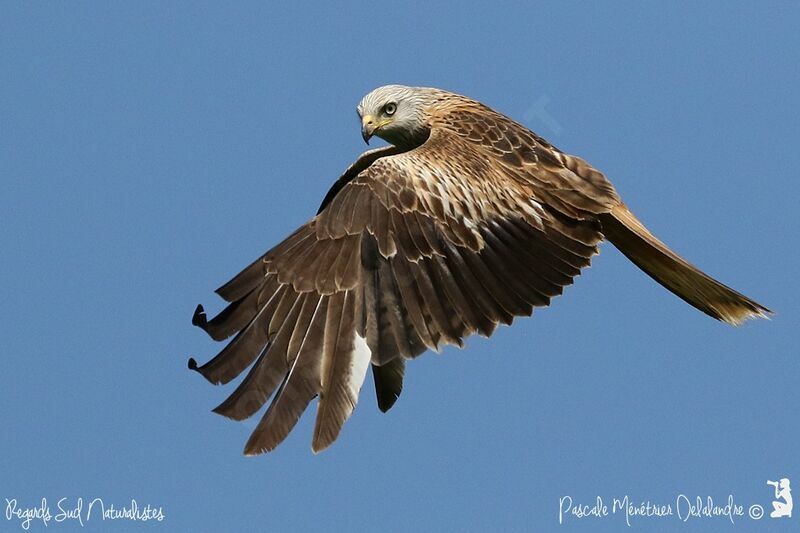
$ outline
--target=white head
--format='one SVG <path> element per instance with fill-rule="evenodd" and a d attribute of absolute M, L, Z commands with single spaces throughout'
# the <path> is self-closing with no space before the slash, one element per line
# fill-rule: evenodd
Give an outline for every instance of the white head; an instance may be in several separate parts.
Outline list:
<path fill-rule="evenodd" d="M 430 129 L 427 118 L 427 108 L 443 93 L 436 89 L 395 85 L 388 85 L 376 89 L 365 96 L 358 105 L 357 110 L 362 123 L 362 136 L 367 143 L 372 136 L 376 135 L 394 145 L 402 147 L 411 147 L 420 145 L 428 136 Z"/>

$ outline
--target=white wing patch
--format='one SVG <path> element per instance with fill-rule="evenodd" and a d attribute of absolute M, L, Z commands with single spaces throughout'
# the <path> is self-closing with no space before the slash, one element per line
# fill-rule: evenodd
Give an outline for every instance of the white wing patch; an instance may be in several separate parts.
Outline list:
<path fill-rule="evenodd" d="M 371 360 L 371 351 L 368 346 L 365 338 L 360 336 L 354 330 L 354 349 L 350 364 L 350 375 L 348 385 L 355 400 L 354 405 L 357 400 L 359 393 L 365 379 L 367 369 Z"/>

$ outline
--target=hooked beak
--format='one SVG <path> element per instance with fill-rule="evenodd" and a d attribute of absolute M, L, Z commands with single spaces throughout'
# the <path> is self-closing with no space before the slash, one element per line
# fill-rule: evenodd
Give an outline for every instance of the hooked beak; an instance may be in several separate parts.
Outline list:
<path fill-rule="evenodd" d="M 362 137 L 368 145 L 371 137 L 382 127 L 392 122 L 391 117 L 380 121 L 372 115 L 367 115 L 362 118 Z"/>
<path fill-rule="evenodd" d="M 367 115 L 362 118 L 362 127 L 361 129 L 362 137 L 367 145 L 369 141 L 372 136 L 377 128 L 375 118 L 371 115 Z"/>

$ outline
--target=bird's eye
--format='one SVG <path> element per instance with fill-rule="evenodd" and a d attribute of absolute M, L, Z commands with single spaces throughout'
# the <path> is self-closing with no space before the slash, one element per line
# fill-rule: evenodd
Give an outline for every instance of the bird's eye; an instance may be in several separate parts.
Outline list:
<path fill-rule="evenodd" d="M 384 113 L 389 116 L 393 115 L 396 112 L 397 106 L 396 104 L 392 102 L 385 105 L 384 109 Z"/>

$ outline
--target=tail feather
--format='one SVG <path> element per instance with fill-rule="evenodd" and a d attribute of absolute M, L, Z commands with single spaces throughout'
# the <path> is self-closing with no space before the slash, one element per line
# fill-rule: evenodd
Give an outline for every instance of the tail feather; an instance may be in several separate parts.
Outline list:
<path fill-rule="evenodd" d="M 604 236 L 635 264 L 656 281 L 694 307 L 714 318 L 737 326 L 748 319 L 758 317 L 767 318 L 772 311 L 712 278 L 676 254 L 649 232 L 623 203 L 613 208 L 611 212 L 599 216 Z"/>

